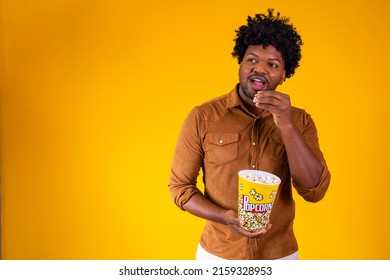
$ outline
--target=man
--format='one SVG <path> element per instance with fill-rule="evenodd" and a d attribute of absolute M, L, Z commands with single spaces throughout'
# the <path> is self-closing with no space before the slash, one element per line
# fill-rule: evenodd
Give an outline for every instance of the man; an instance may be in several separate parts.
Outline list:
<path fill-rule="evenodd" d="M 316 202 L 323 198 L 330 182 L 330 174 L 319 146 L 316 128 L 311 116 L 303 110 L 291 106 L 289 96 L 276 90 L 285 80 L 294 74 L 301 58 L 302 39 L 287 17 L 283 17 L 269 9 L 267 14 L 258 14 L 253 17 L 248 17 L 247 24 L 242 26 L 236 31 L 235 46 L 232 55 L 238 59 L 239 67 L 239 84 L 229 93 L 194 108 L 184 122 L 178 141 L 174 156 L 169 184 L 170 193 L 176 205 L 182 209 L 207 220 L 197 251 L 197 259 L 298 259 L 298 246 L 293 230 L 293 222 L 295 214 L 295 206 L 292 194 L 292 187 L 307 201 Z M 242 228 L 244 222 L 237 215 L 238 201 L 237 172 L 244 169 L 261 170 L 275 174 L 282 180 L 272 209 L 270 225 L 264 230 L 252 233 Z M 195 186 L 201 167 L 203 172 L 204 194 Z"/>

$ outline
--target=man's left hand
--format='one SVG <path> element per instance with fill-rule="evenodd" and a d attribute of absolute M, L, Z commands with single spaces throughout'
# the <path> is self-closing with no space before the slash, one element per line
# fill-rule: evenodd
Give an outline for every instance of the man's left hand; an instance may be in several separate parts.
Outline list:
<path fill-rule="evenodd" d="M 284 126 L 292 124 L 291 107 L 290 99 L 289 95 L 275 91 L 258 91 L 253 100 L 256 107 L 263 109 L 270 112 L 273 116 L 275 124 L 280 128 Z"/>

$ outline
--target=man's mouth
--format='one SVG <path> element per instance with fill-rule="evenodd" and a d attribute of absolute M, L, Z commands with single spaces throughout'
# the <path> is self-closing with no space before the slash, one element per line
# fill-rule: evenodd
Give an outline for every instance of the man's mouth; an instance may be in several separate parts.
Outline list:
<path fill-rule="evenodd" d="M 254 76 L 250 78 L 250 81 L 253 89 L 256 90 L 261 90 L 263 88 L 266 83 L 267 82 L 265 78 L 260 76 Z"/>

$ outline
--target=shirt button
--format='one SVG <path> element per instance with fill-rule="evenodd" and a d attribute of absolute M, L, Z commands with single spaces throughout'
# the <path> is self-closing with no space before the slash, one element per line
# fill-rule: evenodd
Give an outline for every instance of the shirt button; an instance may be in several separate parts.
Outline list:
<path fill-rule="evenodd" d="M 254 165 L 252 165 L 252 167 L 254 170 L 256 166 Z"/>
<path fill-rule="evenodd" d="M 220 142 L 218 143 L 223 144 L 223 140 L 222 139 L 218 141 Z"/>
<path fill-rule="evenodd" d="M 254 142 L 251 144 L 254 146 L 257 144 Z"/>

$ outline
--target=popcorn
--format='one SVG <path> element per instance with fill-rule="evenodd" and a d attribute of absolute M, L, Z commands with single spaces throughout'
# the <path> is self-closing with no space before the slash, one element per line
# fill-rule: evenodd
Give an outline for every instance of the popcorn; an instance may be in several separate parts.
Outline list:
<path fill-rule="evenodd" d="M 276 176 L 270 173 L 254 170 L 242 170 L 239 172 L 238 203 L 238 217 L 246 222 L 242 228 L 251 232 L 257 232 L 266 229 L 269 221 L 274 200 L 277 194 L 277 191 L 281 180 Z"/>
<path fill-rule="evenodd" d="M 269 217 L 271 213 L 271 209 L 267 210 L 265 213 L 261 214 L 243 211 L 245 210 L 242 207 L 243 203 L 242 201 L 242 197 L 239 197 L 238 217 L 245 221 L 245 223 L 243 227 L 243 229 L 253 232 L 259 231 L 265 229 L 266 229 L 269 219 Z"/>
<path fill-rule="evenodd" d="M 256 201 L 260 201 L 263 200 L 263 195 L 258 193 L 257 193 L 255 189 L 251 189 L 250 194 L 251 195 L 253 196 Z"/>
<path fill-rule="evenodd" d="M 268 184 L 272 185 L 277 184 L 277 178 L 273 178 L 272 176 L 257 176 L 253 174 L 249 173 L 242 173 L 242 177 L 247 180 L 250 181 L 261 184 Z"/>

